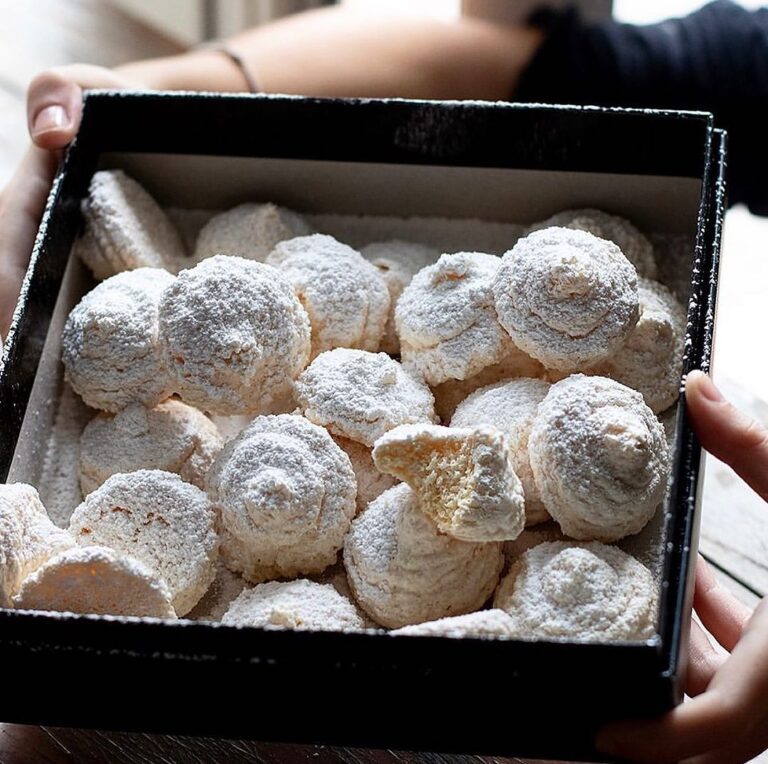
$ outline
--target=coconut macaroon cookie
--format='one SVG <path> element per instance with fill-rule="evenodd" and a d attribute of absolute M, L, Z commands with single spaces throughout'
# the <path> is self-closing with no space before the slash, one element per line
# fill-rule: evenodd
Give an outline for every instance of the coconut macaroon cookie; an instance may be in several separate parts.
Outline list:
<path fill-rule="evenodd" d="M 394 315 L 397 302 L 402 292 L 419 270 L 435 262 L 441 254 L 438 250 L 423 244 L 398 240 L 391 240 L 370 243 L 361 250 L 361 255 L 379 270 L 387 286 L 390 296 L 390 309 L 380 350 L 393 355 L 400 355 L 400 342 L 396 331 Z"/>
<path fill-rule="evenodd" d="M 350 586 L 357 602 L 378 624 L 393 628 L 471 612 L 480 608 L 496 587 L 503 564 L 502 545 L 498 543 L 473 543 L 458 540 L 440 532 L 435 524 L 419 507 L 416 495 L 407 484 L 400 484 L 383 493 L 353 522 L 344 544 L 344 563 Z"/>
<path fill-rule="evenodd" d="M 370 351 L 378 350 L 383 336 L 390 306 L 389 292 L 381 273 L 355 250 L 327 235 L 316 234 L 294 238 L 277 244 L 267 259 L 267 263 L 276 267 L 291 282 L 298 297 L 308 314 L 312 329 L 311 346 L 312 359 L 324 351 L 339 347 L 359 348 Z"/>
<path fill-rule="evenodd" d="M 510 343 L 508 350 L 502 359 L 497 363 L 485 368 L 478 373 L 464 380 L 448 380 L 431 388 L 435 399 L 435 409 L 442 422 L 446 424 L 450 421 L 459 404 L 475 391 L 502 381 L 518 378 L 535 378 L 544 376 L 545 370 L 541 363 Z"/>
<path fill-rule="evenodd" d="M 358 442 L 339 436 L 332 436 L 334 441 L 348 456 L 356 478 L 357 486 L 356 504 L 359 512 L 363 509 L 374 499 L 386 490 L 399 482 L 396 478 L 379 470 L 374 463 L 372 455 L 372 449 Z"/>
<path fill-rule="evenodd" d="M 89 194 L 82 204 L 82 211 L 85 221 L 85 233 L 76 246 L 77 253 L 99 280 L 124 271 L 143 267 L 162 268 L 175 274 L 185 261 L 185 248 L 180 235 L 166 214 L 141 185 L 120 170 L 106 170 L 94 173 L 89 186 Z"/>
<path fill-rule="evenodd" d="M 11 607 L 12 597 L 16 595 L 24 579 L 33 571 L 54 555 L 75 545 L 75 541 L 69 533 L 57 527 L 51 522 L 35 488 L 24 483 L 0 484 L 0 607 Z"/>
<path fill-rule="evenodd" d="M 604 360 L 622 345 L 637 322 L 639 310 L 636 270 L 616 245 L 586 232 L 564 228 L 549 228 L 529 234 L 504 255 L 493 284 L 496 310 L 499 320 L 517 346 L 549 368 L 565 371 L 573 371 Z"/>
<path fill-rule="evenodd" d="M 530 464 L 528 449 L 528 440 L 540 403 L 548 393 L 551 384 L 541 379 L 520 378 L 479 389 L 459 404 L 451 420 L 451 427 L 465 428 L 480 425 L 489 425 L 497 428 L 505 434 L 510 447 L 514 469 L 521 482 L 525 499 L 526 525 L 531 526 L 549 519 L 549 515 L 541 500 Z"/>
<path fill-rule="evenodd" d="M 189 612 L 205 593 L 215 576 L 218 545 L 213 507 L 201 490 L 181 480 L 178 475 L 158 470 L 140 470 L 135 472 L 115 474 L 89 495 L 75 510 L 70 520 L 70 530 L 80 546 L 106 546 L 121 554 L 136 558 L 167 583 L 171 594 L 174 611 L 180 616 Z"/>
<path fill-rule="evenodd" d="M 687 315 L 684 308 L 668 288 L 657 282 L 639 279 L 640 318 L 624 344 L 612 357 L 598 367 L 590 369 L 590 373 L 607 376 L 642 393 L 646 404 L 657 414 L 673 404 L 679 393 Z"/>
<path fill-rule="evenodd" d="M 356 480 L 348 457 L 333 441 L 327 431 L 296 415 L 259 416 L 236 438 L 228 443 L 218 456 L 208 477 L 208 492 L 218 512 L 223 531 L 222 555 L 226 565 L 252 582 L 321 572 L 335 562 L 355 511 Z"/>
<path fill-rule="evenodd" d="M 177 618 L 171 602 L 171 594 L 166 583 L 142 562 L 129 556 L 116 553 L 113 549 L 97 546 L 86 546 L 65 551 L 51 558 L 26 579 L 14 601 L 16 608 L 91 614 L 102 614 L 145 617 Z"/>
<path fill-rule="evenodd" d="M 331 433 L 357 441 L 371 447 L 382 434 L 401 424 L 435 421 L 433 396 L 426 384 L 384 353 L 371 353 L 359 350 L 339 348 L 319 355 L 302 374 L 296 384 L 298 402 L 308 420 L 327 428 Z"/>
<path fill-rule="evenodd" d="M 303 579 L 293 581 L 263 583 L 242 592 L 232 603 L 222 619 L 222 623 L 232 626 L 271 627 L 298 630 L 333 631 L 356 631 L 365 628 L 365 624 L 352 602 L 344 597 L 331 584 L 322 584 Z"/>
<path fill-rule="evenodd" d="M 629 220 L 595 209 L 577 209 L 563 211 L 533 225 L 528 229 L 528 233 L 552 227 L 561 227 L 588 232 L 599 238 L 611 241 L 617 245 L 625 256 L 636 269 L 638 276 L 654 280 L 657 276 L 657 267 L 651 242 Z"/>
<path fill-rule="evenodd" d="M 432 386 L 450 379 L 467 379 L 486 367 L 499 362 L 507 353 L 511 344 L 508 337 L 497 320 L 492 289 L 492 284 L 501 263 L 499 257 L 475 252 L 461 252 L 454 254 L 443 254 L 436 263 L 422 269 L 402 292 L 395 311 L 395 322 L 401 345 L 401 354 L 404 365 L 418 373 Z"/>
<path fill-rule="evenodd" d="M 174 283 L 174 277 L 164 270 L 153 268 L 141 268 L 111 277 L 86 294 L 70 313 L 62 333 L 62 357 L 67 381 L 89 406 L 114 413 L 135 401 L 151 408 L 172 393 L 170 374 L 161 347 L 159 335 L 158 310 L 163 289 Z"/>
<path fill-rule="evenodd" d="M 404 627 L 390 632 L 394 635 L 413 636 L 442 636 L 454 638 L 487 638 L 510 637 L 515 635 L 513 622 L 509 615 L 501 609 L 482 610 L 464 615 L 450 617 Z"/>
<path fill-rule="evenodd" d="M 451 428 L 427 424 L 412 424 L 394 428 L 377 440 L 373 450 L 373 459 L 378 468 L 407 482 L 417 495 L 420 509 L 433 520 L 441 532 L 465 541 L 483 542 L 512 540 L 519 536 L 525 525 L 525 515 L 523 491 L 520 481 L 514 471 L 509 445 L 500 429 L 485 425 L 463 428 Z"/>
<path fill-rule="evenodd" d="M 654 636 L 657 616 L 657 600 L 656 585 L 649 570 L 638 561 L 618 548 L 595 542 L 580 544 L 569 542 L 547 542 L 528 550 L 515 562 L 501 583 L 494 598 L 494 607 L 502 609 L 511 616 L 514 636 L 533 638 L 565 638 L 587 641 L 643 640 Z"/>
<path fill-rule="evenodd" d="M 257 413 L 290 393 L 293 381 L 308 363 L 310 338 L 309 320 L 287 280 L 269 266 L 242 258 L 217 255 L 205 260 L 191 269 L 182 271 L 174 282 L 163 292 L 159 308 L 159 322 L 166 358 L 173 377 L 175 390 L 185 402 L 207 412 L 229 415 Z"/>
<path fill-rule="evenodd" d="M 201 412 L 179 401 L 170 399 L 151 409 L 135 404 L 127 407 L 115 415 L 99 414 L 86 425 L 80 439 L 79 478 L 83 495 L 87 496 L 113 474 L 131 472 L 141 469 L 157 469 L 179 474 L 182 479 L 200 488 L 204 487 L 205 477 L 215 457 L 223 446 L 223 440 L 215 424 Z"/>
<path fill-rule="evenodd" d="M 581 540 L 614 541 L 639 532 L 654 515 L 666 488 L 669 470 L 668 447 L 663 427 L 639 393 L 610 379 L 578 374 L 554 384 L 540 405 L 529 438 L 530 464 L 544 505 L 568 536 Z"/>
<path fill-rule="evenodd" d="M 212 217 L 202 228 L 197 237 L 193 259 L 195 263 L 217 254 L 222 254 L 238 256 L 248 259 L 264 262 L 271 251 L 281 241 L 311 233 L 311 227 L 301 216 L 290 210 L 270 203 L 264 204 L 245 203 Z"/>

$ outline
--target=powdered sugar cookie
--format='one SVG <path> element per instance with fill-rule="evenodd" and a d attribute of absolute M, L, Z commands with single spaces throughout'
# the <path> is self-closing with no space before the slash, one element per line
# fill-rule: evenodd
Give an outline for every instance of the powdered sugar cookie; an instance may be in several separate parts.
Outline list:
<path fill-rule="evenodd" d="M 171 381 L 159 340 L 158 309 L 163 289 L 173 283 L 174 277 L 161 269 L 141 268 L 111 277 L 86 294 L 69 315 L 62 334 L 62 359 L 67 380 L 88 405 L 98 409 L 115 412 L 135 401 L 151 408 L 171 394 Z"/>
<path fill-rule="evenodd" d="M 271 204 L 260 204 L 246 203 L 214 216 L 203 226 L 198 235 L 193 258 L 197 262 L 217 254 L 237 256 L 256 261 L 264 262 L 271 251 L 279 242 L 299 236 L 303 236 L 311 233 L 311 227 L 300 215 L 288 209 Z"/>
<path fill-rule="evenodd" d="M 515 378 L 528 378 L 543 377 L 545 370 L 541 363 L 532 358 L 510 343 L 507 353 L 499 362 L 485 368 L 480 372 L 465 380 L 448 380 L 431 388 L 435 399 L 435 409 L 441 421 L 445 424 L 449 423 L 458 405 L 474 392 L 480 389 L 497 383 Z"/>
<path fill-rule="evenodd" d="M 651 242 L 630 222 L 624 218 L 595 209 L 577 209 L 560 212 L 543 221 L 535 224 L 528 229 L 528 233 L 552 227 L 561 227 L 588 232 L 597 237 L 615 243 L 636 269 L 639 276 L 654 280 L 657 276 L 657 267 Z"/>
<path fill-rule="evenodd" d="M 358 350 L 339 348 L 319 355 L 302 374 L 296 384 L 298 402 L 308 420 L 325 427 L 332 433 L 372 446 L 376 439 L 397 425 L 418 422 L 435 422 L 433 397 L 426 384 L 403 368 L 400 364 L 383 353 L 376 354 Z"/>
<path fill-rule="evenodd" d="M 530 526 L 548 520 L 549 515 L 541 500 L 530 464 L 528 452 L 528 440 L 539 405 L 549 391 L 550 385 L 542 379 L 520 378 L 482 388 L 471 395 L 458 406 L 451 420 L 451 427 L 467 427 L 481 424 L 494 426 L 505 433 L 510 447 L 514 469 L 522 484 L 525 502 L 526 525 Z"/>
<path fill-rule="evenodd" d="M 376 268 L 368 262 L 355 250 L 327 235 L 313 234 L 278 243 L 266 261 L 276 267 L 291 282 L 300 301 L 306 310 L 312 327 L 311 354 L 313 358 L 324 351 L 339 347 L 349 347 L 375 351 L 379 348 L 389 312 L 390 298 L 386 283 Z"/>
<path fill-rule="evenodd" d="M 227 565 L 253 582 L 320 572 L 334 563 L 355 511 L 356 481 L 348 457 L 333 441 L 327 432 L 302 417 L 293 415 L 258 416 L 240 435 L 224 447 L 208 476 L 208 491 L 218 511 L 223 529 L 222 554 Z"/>
<path fill-rule="evenodd" d="M 402 292 L 419 270 L 435 262 L 441 254 L 438 250 L 422 244 L 398 240 L 370 243 L 361 250 L 362 256 L 378 269 L 388 287 L 390 298 L 390 309 L 380 350 L 392 355 L 400 355 L 400 343 L 394 320 L 395 307 Z"/>
<path fill-rule="evenodd" d="M 656 586 L 648 569 L 635 559 L 617 548 L 594 542 L 590 543 L 551 542 L 541 544 L 525 552 L 513 566 L 500 585 L 494 600 L 494 606 L 503 609 L 511 616 L 515 636 L 533 638 L 564 638 L 587 641 L 641 640 L 653 637 L 657 615 L 657 601 Z"/>
<path fill-rule="evenodd" d="M 339 594 L 333 586 L 303 579 L 286 582 L 273 582 L 263 583 L 244 591 L 230 606 L 221 621 L 227 626 L 272 627 L 299 630 L 330 631 L 355 631 L 363 629 L 365 625 L 352 602 Z"/>
<path fill-rule="evenodd" d="M 218 541 L 214 526 L 215 518 L 213 509 L 205 494 L 199 489 L 181 480 L 178 475 L 157 470 L 140 470 L 135 472 L 114 475 L 87 497 L 75 510 L 70 520 L 70 531 L 81 546 L 106 546 L 121 554 L 135 557 L 166 582 L 171 593 L 174 610 L 180 617 L 190 611 L 205 593 L 215 576 Z"/>
<path fill-rule="evenodd" d="M 408 626 L 392 631 L 392 635 L 417 636 L 434 636 L 456 638 L 493 638 L 514 636 L 513 622 L 507 613 L 499 609 L 489 609 L 463 615 L 450 617 L 415 625 Z"/>
<path fill-rule="evenodd" d="M 486 367 L 499 362 L 509 351 L 511 342 L 498 322 L 493 303 L 492 283 L 501 263 L 499 257 L 475 252 L 462 252 L 455 254 L 443 254 L 436 263 L 421 270 L 402 292 L 395 311 L 395 322 L 401 345 L 401 354 L 404 365 L 420 374 L 432 386 L 450 379 L 467 379 Z"/>
<path fill-rule="evenodd" d="M 57 527 L 51 522 L 35 488 L 21 483 L 0 484 L 0 607 L 11 607 L 11 599 L 18 591 L 23 580 L 32 572 L 52 556 L 75 545 L 75 541 L 69 533 Z"/>
<path fill-rule="evenodd" d="M 373 459 L 378 468 L 407 482 L 417 495 L 420 509 L 435 523 L 440 531 L 460 540 L 478 542 L 501 541 L 517 538 L 525 526 L 523 488 L 513 468 L 509 444 L 500 430 L 486 425 L 464 428 L 451 428 L 427 424 L 412 424 L 394 428 L 377 440 L 373 450 Z"/>
<path fill-rule="evenodd" d="M 530 462 L 542 500 L 550 513 L 568 536 L 582 540 L 614 541 L 639 532 L 653 516 L 664 495 L 669 471 L 667 443 L 663 427 L 638 392 L 607 378 L 574 375 L 553 385 L 540 405 L 529 439 Z"/>
<path fill-rule="evenodd" d="M 124 271 L 143 267 L 162 268 L 175 274 L 185 260 L 185 250 L 181 237 L 165 213 L 141 185 L 120 170 L 97 171 L 91 179 L 88 197 L 82 202 L 82 211 L 85 221 L 85 233 L 76 248 L 77 253 L 91 270 L 96 278 L 100 280 Z"/>
<path fill-rule="evenodd" d="M 171 594 L 165 582 L 142 562 L 127 555 L 121 555 L 109 548 L 97 546 L 86 546 L 65 551 L 50 559 L 25 580 L 14 603 L 17 608 L 35 610 L 145 617 L 177 618 L 171 603 Z"/>
<path fill-rule="evenodd" d="M 292 382 L 306 365 L 309 354 L 309 321 L 289 283 L 270 266 L 237 257 L 215 256 L 203 261 L 193 268 L 181 272 L 175 282 L 165 290 L 160 301 L 159 322 L 167 360 L 172 372 L 176 391 L 184 401 L 202 410 L 219 414 L 251 414 L 259 412 L 290 392 Z"/>
<path fill-rule="evenodd" d="M 199 411 L 177 400 L 168 400 L 151 409 L 135 404 L 127 407 L 115 415 L 99 414 L 86 425 L 80 439 L 79 479 L 83 495 L 87 496 L 113 474 L 131 472 L 141 469 L 157 469 L 179 474 L 182 479 L 200 488 L 204 487 L 205 477 L 215 457 L 223 445 L 223 440 L 213 422 Z"/>
<path fill-rule="evenodd" d="M 351 588 L 359 605 L 378 623 L 386 627 L 395 628 L 477 610 L 485 603 L 497 584 L 503 561 L 500 543 L 471 543 L 458 540 L 439 532 L 436 525 L 419 508 L 415 493 L 404 483 L 383 492 L 353 523 L 344 545 L 344 562 Z"/>
<path fill-rule="evenodd" d="M 549 368 L 567 371 L 598 363 L 612 354 L 624 343 L 638 319 L 637 275 L 635 269 L 615 244 L 582 231 L 563 228 L 549 228 L 529 234 L 504 255 L 493 285 L 496 309 L 499 320 L 517 346 Z"/>
<path fill-rule="evenodd" d="M 333 435 L 333 439 L 348 456 L 356 478 L 357 486 L 357 493 L 356 502 L 358 511 L 362 510 L 375 498 L 398 482 L 394 477 L 380 471 L 373 462 L 372 449 L 356 441 Z"/>
<path fill-rule="evenodd" d="M 642 393 L 646 404 L 657 414 L 673 404 L 679 393 L 687 316 L 683 307 L 666 287 L 657 282 L 640 279 L 639 286 L 640 318 L 624 344 L 612 357 L 598 367 L 590 369 L 590 373 L 609 377 Z"/>

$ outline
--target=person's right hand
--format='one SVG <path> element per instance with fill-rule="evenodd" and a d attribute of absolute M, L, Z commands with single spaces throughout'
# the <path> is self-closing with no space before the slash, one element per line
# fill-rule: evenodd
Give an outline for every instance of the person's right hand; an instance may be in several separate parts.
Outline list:
<path fill-rule="evenodd" d="M 722 587 L 706 564 L 701 559 L 697 567 L 694 606 L 702 624 L 722 650 L 716 648 L 698 625 L 692 624 L 686 692 L 692 698 L 659 718 L 614 723 L 602 730 L 597 743 L 601 751 L 631 761 L 652 763 L 683 762 L 687 764 L 742 764 L 768 749 L 768 598 L 764 598 L 753 612 Z M 708 376 L 696 370 L 687 376 L 685 391 L 688 409 L 694 429 L 704 449 L 730 466 L 760 497 L 768 502 L 768 429 L 739 411 L 724 399 Z"/>
<path fill-rule="evenodd" d="M 82 91 L 98 88 L 121 89 L 129 87 L 142 88 L 141 84 L 102 67 L 78 64 L 49 70 L 37 75 L 30 84 L 27 95 L 28 127 L 32 143 L 9 183 L 0 193 L 0 340 L 6 336 L 49 190 L 58 164 L 59 153 L 74 137 L 79 127 L 82 111 Z"/>

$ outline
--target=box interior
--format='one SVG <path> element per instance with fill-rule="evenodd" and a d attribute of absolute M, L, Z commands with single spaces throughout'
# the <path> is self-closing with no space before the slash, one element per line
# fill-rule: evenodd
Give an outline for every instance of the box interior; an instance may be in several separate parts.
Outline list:
<path fill-rule="evenodd" d="M 123 169 L 142 183 L 163 205 L 170 208 L 220 210 L 248 201 L 273 201 L 305 214 L 318 229 L 357 247 L 372 241 L 396 237 L 430 244 L 446 251 L 476 250 L 501 254 L 512 246 L 526 225 L 567 208 L 594 207 L 627 217 L 654 240 L 662 278 L 686 305 L 689 299 L 691 266 L 701 192 L 700 179 L 632 175 L 304 160 L 141 154 L 125 154 L 102 156 L 101 167 Z M 70 310 L 94 282 L 76 257 L 68 264 L 8 478 L 12 482 L 27 482 L 37 486 L 56 524 L 64 525 L 80 499 L 77 474 L 79 432 L 93 414 L 64 384 L 60 353 L 61 330 Z M 642 533 L 619 544 L 648 565 L 662 588 L 664 511 L 663 506 Z M 532 529 L 523 544 L 545 539 L 546 531 Z M 665 417 L 668 431 L 674 431 L 674 410 Z M 206 215 L 196 215 L 197 226 Z"/>

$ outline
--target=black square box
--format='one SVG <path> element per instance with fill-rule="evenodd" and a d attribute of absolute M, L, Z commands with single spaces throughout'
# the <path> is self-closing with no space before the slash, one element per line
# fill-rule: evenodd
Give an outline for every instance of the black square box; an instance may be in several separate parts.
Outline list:
<path fill-rule="evenodd" d="M 225 207 L 261 197 L 302 211 L 475 217 L 527 223 L 568 207 L 598 206 L 630 217 L 642 228 L 689 235 L 695 245 L 675 255 L 690 288 L 684 371 L 710 366 L 724 195 L 725 138 L 706 114 L 495 103 L 334 100 L 273 96 L 95 93 L 86 98 L 81 132 L 65 157 L 50 196 L 0 370 L 0 479 L 36 482 L 61 378 L 57 343 L 63 319 L 88 282 L 69 253 L 81 222 L 79 204 L 97 167 L 125 167 L 166 205 Z M 661 593 L 658 636 L 646 643 L 605 644 L 400 637 L 384 635 L 240 630 L 215 624 L 0 611 L 0 660 L 6 671 L 0 718 L 5 721 L 381 747 L 597 760 L 592 744 L 595 729 L 607 720 L 660 713 L 681 701 L 697 532 L 701 454 L 680 401 L 672 484 L 658 522 Z"/>

